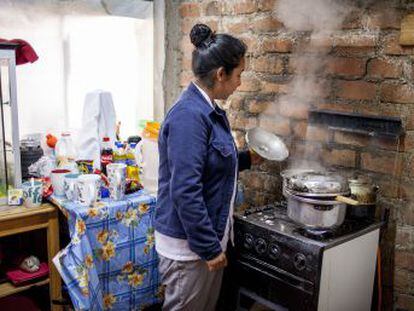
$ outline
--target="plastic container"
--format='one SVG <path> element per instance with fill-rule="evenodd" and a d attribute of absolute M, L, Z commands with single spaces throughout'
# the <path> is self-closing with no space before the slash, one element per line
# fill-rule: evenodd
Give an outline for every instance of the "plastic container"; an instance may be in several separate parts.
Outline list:
<path fill-rule="evenodd" d="M 69 169 L 73 173 L 77 173 L 77 165 L 75 161 L 76 157 L 76 150 L 72 140 L 70 132 L 65 132 L 61 134 L 61 137 L 56 144 L 55 150 L 56 154 L 57 167 L 63 169 Z"/>
<path fill-rule="evenodd" d="M 157 192 L 158 188 L 158 171 L 159 165 L 158 142 L 158 136 L 160 125 L 158 122 L 147 122 L 146 126 L 142 133 L 142 140 L 137 144 L 136 151 L 136 158 L 138 165 L 141 169 L 140 180 L 144 188 L 151 193 Z"/>

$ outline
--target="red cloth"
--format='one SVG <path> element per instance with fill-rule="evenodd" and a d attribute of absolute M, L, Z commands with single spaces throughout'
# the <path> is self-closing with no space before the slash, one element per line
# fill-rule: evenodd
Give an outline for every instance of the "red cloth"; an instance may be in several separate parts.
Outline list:
<path fill-rule="evenodd" d="M 49 269 L 47 263 L 41 263 L 40 266 L 39 270 L 35 272 L 28 272 L 24 271 L 19 268 L 14 268 L 14 270 L 10 270 L 6 272 L 7 278 L 15 285 L 23 284 L 32 280 L 33 280 L 47 276 L 49 273 Z"/>
<path fill-rule="evenodd" d="M 31 63 L 35 62 L 38 58 L 38 56 L 32 47 L 29 43 L 21 39 L 14 39 L 10 40 L 2 39 L 0 37 L 0 43 L 16 43 L 20 45 L 16 48 L 16 65 L 19 65 L 24 64 L 29 62 Z"/>

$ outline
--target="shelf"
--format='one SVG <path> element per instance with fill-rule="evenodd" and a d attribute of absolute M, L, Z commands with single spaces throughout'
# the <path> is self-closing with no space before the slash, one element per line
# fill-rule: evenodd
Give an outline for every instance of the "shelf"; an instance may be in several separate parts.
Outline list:
<path fill-rule="evenodd" d="M 0 284 L 0 298 L 4 297 L 20 292 L 27 290 L 33 287 L 41 286 L 49 283 L 49 278 L 36 282 L 25 285 L 19 286 L 14 286 L 12 283 L 8 282 Z"/>

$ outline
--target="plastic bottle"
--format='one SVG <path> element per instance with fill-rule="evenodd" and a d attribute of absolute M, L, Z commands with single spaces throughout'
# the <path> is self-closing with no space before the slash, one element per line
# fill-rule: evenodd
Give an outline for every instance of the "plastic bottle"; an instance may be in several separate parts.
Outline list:
<path fill-rule="evenodd" d="M 126 157 L 125 152 L 124 145 L 122 142 L 118 141 L 114 143 L 116 144 L 115 145 L 113 161 L 115 163 L 126 163 Z"/>
<path fill-rule="evenodd" d="M 101 153 L 101 169 L 104 174 L 106 174 L 106 166 L 111 163 L 113 162 L 113 151 L 111 143 L 109 137 L 104 137 L 103 139 Z"/>
<path fill-rule="evenodd" d="M 76 157 L 76 151 L 75 147 L 71 138 L 71 134 L 68 132 L 63 132 L 60 139 L 57 141 L 55 149 L 57 166 L 59 168 L 72 170 L 70 171 L 76 174 L 77 170 L 77 166 L 75 161 Z"/>

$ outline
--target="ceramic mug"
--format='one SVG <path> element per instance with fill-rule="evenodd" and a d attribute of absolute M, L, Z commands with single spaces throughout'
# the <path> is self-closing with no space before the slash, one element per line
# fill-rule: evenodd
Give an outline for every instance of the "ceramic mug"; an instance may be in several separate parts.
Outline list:
<path fill-rule="evenodd" d="M 53 188 L 53 194 L 59 197 L 65 197 L 64 182 L 65 175 L 66 175 L 72 172 L 71 171 L 67 169 L 55 169 L 51 171 L 51 180 Z"/>
<path fill-rule="evenodd" d="M 29 208 L 36 207 L 40 206 L 42 202 L 42 198 L 43 186 L 42 182 L 38 181 L 30 181 L 22 183 L 22 187 L 23 191 L 24 205 Z"/>
<path fill-rule="evenodd" d="M 100 199 L 100 195 L 101 177 L 96 174 L 87 174 L 85 175 L 80 175 L 77 180 L 77 185 L 78 203 L 84 206 L 91 206 Z"/>
<path fill-rule="evenodd" d="M 81 175 L 77 174 L 66 174 L 64 180 L 64 188 L 65 194 L 68 200 L 73 201 L 77 201 L 78 199 L 78 192 L 77 185 L 78 177 Z"/>
<path fill-rule="evenodd" d="M 126 182 L 126 171 L 127 165 L 120 163 L 112 163 L 108 164 L 106 168 L 109 182 L 109 187 L 110 195 L 111 199 L 116 200 L 122 200 L 125 194 Z"/>

